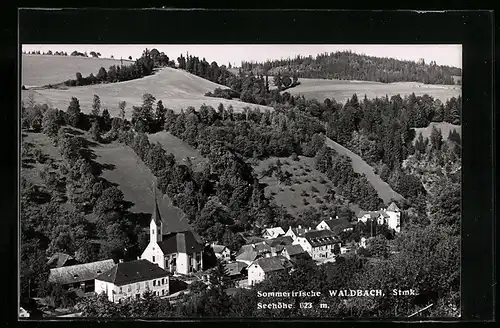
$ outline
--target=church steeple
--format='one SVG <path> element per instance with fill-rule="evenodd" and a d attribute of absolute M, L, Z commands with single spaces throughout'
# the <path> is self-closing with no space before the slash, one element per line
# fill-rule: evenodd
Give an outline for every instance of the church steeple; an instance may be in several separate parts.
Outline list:
<path fill-rule="evenodd" d="M 162 228 L 163 222 L 158 205 L 156 193 L 156 189 L 155 187 L 153 191 L 154 193 L 154 207 L 150 224 L 150 242 L 153 243 L 157 243 L 162 241 Z"/>

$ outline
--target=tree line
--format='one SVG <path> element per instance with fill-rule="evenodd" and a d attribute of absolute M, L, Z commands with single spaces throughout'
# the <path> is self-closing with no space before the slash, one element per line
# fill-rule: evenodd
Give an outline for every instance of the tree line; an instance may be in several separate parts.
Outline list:
<path fill-rule="evenodd" d="M 427 65 L 423 59 L 417 62 L 406 60 L 399 60 L 391 58 L 383 58 L 358 54 L 348 51 L 338 51 L 330 53 L 319 54 L 314 57 L 310 56 L 306 57 L 298 55 L 294 58 L 268 61 L 262 63 L 242 61 L 241 67 L 244 72 L 252 71 L 256 74 L 264 72 L 274 75 L 284 72 L 295 72 L 299 78 L 311 78 L 353 80 L 373 81 L 386 83 L 401 82 L 419 82 L 427 84 L 454 84 L 453 76 L 462 76 L 461 68 L 439 65 L 432 61 Z"/>

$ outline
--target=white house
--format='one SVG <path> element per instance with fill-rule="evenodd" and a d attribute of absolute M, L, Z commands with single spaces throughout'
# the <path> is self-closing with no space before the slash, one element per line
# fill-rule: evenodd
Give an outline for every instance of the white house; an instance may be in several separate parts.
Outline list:
<path fill-rule="evenodd" d="M 400 232 L 401 228 L 401 212 L 397 205 L 393 202 L 385 209 L 381 209 L 378 211 L 361 212 L 358 216 L 358 220 L 365 223 L 369 220 L 376 220 L 378 224 L 387 224 L 388 227 L 396 232 Z"/>
<path fill-rule="evenodd" d="M 141 258 L 156 264 L 161 268 L 169 271 L 173 273 L 187 274 L 202 270 L 203 266 L 203 253 L 204 245 L 192 231 L 186 231 L 170 233 L 167 226 L 160 213 L 156 199 L 155 200 L 155 206 L 150 225 L 150 242 L 142 254 Z"/>
<path fill-rule="evenodd" d="M 98 276 L 95 280 L 95 292 L 98 294 L 105 293 L 110 301 L 115 302 L 131 297 L 139 298 L 148 290 L 157 296 L 165 296 L 169 294 L 169 272 L 152 263 L 147 260 L 136 260 L 129 262 L 124 262 L 117 264 L 112 268 L 106 272 Z"/>
<path fill-rule="evenodd" d="M 336 243 L 340 247 L 341 245 L 340 240 L 336 239 L 335 233 L 329 230 L 315 230 L 306 232 L 303 236 L 299 236 L 294 243 L 301 246 L 310 255 L 313 260 L 318 259 L 324 259 L 331 258 L 335 257 L 334 250 Z"/>
<path fill-rule="evenodd" d="M 285 231 L 280 227 L 276 227 L 274 228 L 270 228 L 264 229 L 264 231 L 262 233 L 262 237 L 268 239 L 273 239 L 278 237 L 282 235 L 285 235 Z"/>
<path fill-rule="evenodd" d="M 294 242 L 296 241 L 298 237 L 303 237 L 303 235 L 307 232 L 313 230 L 310 228 L 304 228 L 300 225 L 299 224 L 298 228 L 293 228 L 290 226 L 285 235 L 286 236 L 291 236 Z"/>
<path fill-rule="evenodd" d="M 226 246 L 222 245 L 218 245 L 214 243 L 212 243 L 211 246 L 217 259 L 219 259 L 225 261 L 230 261 L 231 259 L 231 253 L 229 249 Z"/>
<path fill-rule="evenodd" d="M 292 265 L 289 260 L 282 256 L 272 256 L 274 257 L 261 258 L 254 261 L 248 268 L 248 285 L 252 286 L 262 281 L 272 273 L 275 272 L 279 272 L 291 269 Z"/>

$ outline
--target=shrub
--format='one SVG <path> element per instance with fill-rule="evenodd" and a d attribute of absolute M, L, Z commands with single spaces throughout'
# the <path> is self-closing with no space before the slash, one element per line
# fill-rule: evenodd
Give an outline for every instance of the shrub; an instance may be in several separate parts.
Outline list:
<path fill-rule="evenodd" d="M 317 197 L 315 199 L 316 203 L 321 204 L 323 204 L 323 200 L 322 202 L 321 198 Z"/>
<path fill-rule="evenodd" d="M 315 193 L 318 193 L 319 191 L 315 186 L 311 186 L 311 191 Z"/>
<path fill-rule="evenodd" d="M 309 203 L 308 200 L 304 198 L 303 200 L 303 204 L 306 206 L 310 204 Z"/>

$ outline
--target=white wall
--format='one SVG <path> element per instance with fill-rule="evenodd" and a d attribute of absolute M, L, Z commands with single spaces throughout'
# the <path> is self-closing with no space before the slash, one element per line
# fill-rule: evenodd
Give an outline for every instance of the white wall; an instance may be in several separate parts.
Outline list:
<path fill-rule="evenodd" d="M 138 282 L 121 286 L 117 286 L 112 283 L 98 280 L 95 280 L 95 292 L 99 294 L 103 292 L 107 295 L 109 300 L 113 302 L 117 302 L 122 299 L 130 297 L 134 297 L 138 294 L 142 295 L 148 290 L 155 292 L 157 296 L 163 296 L 169 294 L 169 276 Z M 153 281 L 155 281 L 155 286 L 153 286 Z M 163 278 L 163 284 L 161 283 Z"/>
<path fill-rule="evenodd" d="M 264 280 L 265 278 L 265 274 L 261 267 L 255 263 L 248 267 L 248 282 L 249 286 L 255 285 L 256 284 Z"/>
<path fill-rule="evenodd" d="M 324 222 L 326 221 L 322 221 L 316 228 L 316 230 L 330 230 L 329 226 Z"/>
<path fill-rule="evenodd" d="M 389 215 L 388 224 L 389 228 L 393 229 L 397 232 L 400 232 L 400 217 L 401 213 L 400 212 L 396 212 L 388 211 L 387 214 Z"/>
<path fill-rule="evenodd" d="M 150 242 L 144 251 L 141 256 L 141 259 L 145 259 L 151 262 L 152 263 L 159 265 L 161 268 L 165 269 L 165 264 L 164 257 L 163 253 L 160 248 L 156 243 L 152 243 Z M 153 259 L 153 255 L 154 257 L 154 262 Z"/>

